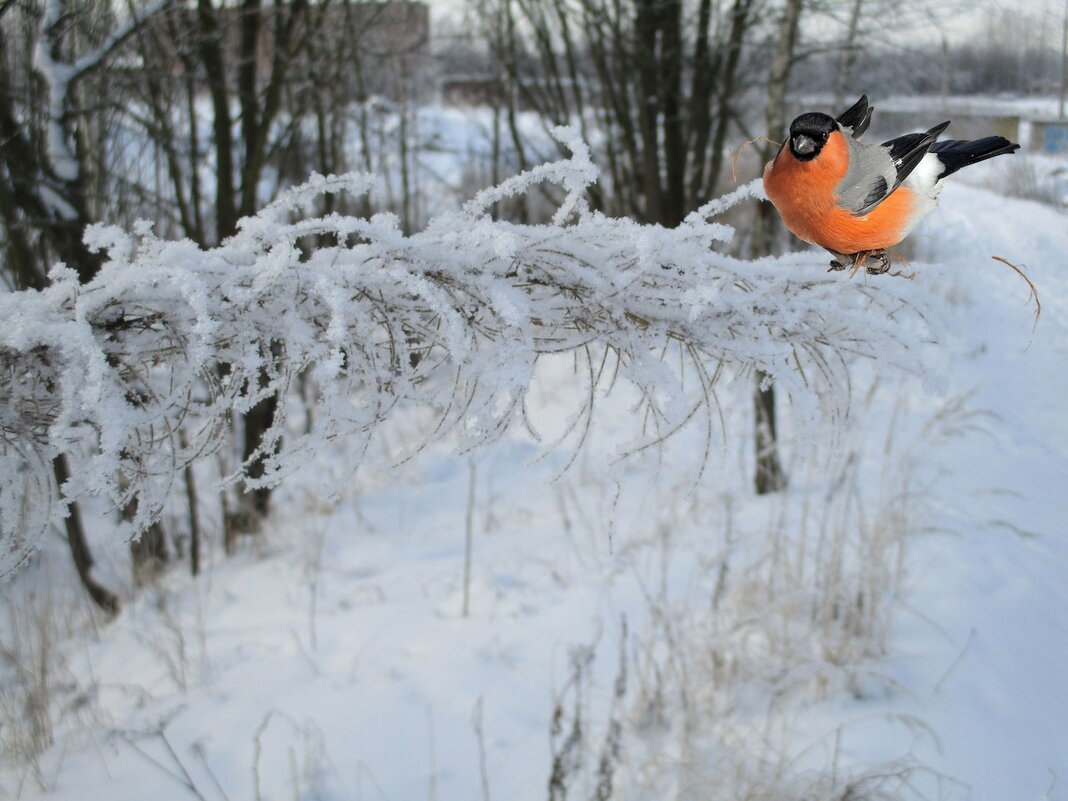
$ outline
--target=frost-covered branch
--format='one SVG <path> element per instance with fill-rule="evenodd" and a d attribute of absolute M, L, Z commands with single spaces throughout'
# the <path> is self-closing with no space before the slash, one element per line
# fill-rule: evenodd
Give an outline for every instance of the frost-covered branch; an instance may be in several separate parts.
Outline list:
<path fill-rule="evenodd" d="M 157 517 L 181 468 L 222 443 L 231 412 L 244 412 L 268 395 L 278 394 L 278 412 L 260 447 L 267 473 L 245 486 L 274 483 L 304 465 L 328 441 L 347 436 L 363 454 L 379 426 L 401 406 L 421 405 L 437 415 L 431 439 L 458 431 L 473 445 L 494 439 L 520 414 L 540 355 L 576 351 L 590 392 L 578 420 L 591 419 L 596 386 L 605 374 L 638 387 L 657 424 L 649 443 L 684 425 L 702 404 L 711 410 L 722 373 L 762 369 L 812 419 L 842 416 L 848 405 L 848 363 L 859 355 L 910 373 L 923 373 L 919 344 L 941 337 L 920 293 L 907 280 L 865 283 L 828 275 L 805 254 L 748 262 L 717 252 L 735 232 L 703 216 L 761 194 L 757 183 L 747 185 L 671 230 L 591 213 L 582 197 L 597 173 L 575 132 L 561 128 L 556 134 L 573 150 L 572 158 L 534 170 L 480 195 L 461 211 L 439 217 L 422 231 L 406 237 L 394 216 L 308 216 L 304 211 L 326 193 L 367 193 L 376 183 L 370 176 L 316 177 L 241 223 L 237 236 L 207 251 L 188 241 L 161 241 L 143 223 L 131 234 L 113 227 L 91 227 L 86 242 L 107 254 L 106 264 L 87 286 L 62 265 L 54 269 L 48 289 L 0 296 L 0 432 L 4 457 L 0 476 L 1 572 L 11 570 L 66 507 L 63 500 L 102 495 L 123 509 L 136 500 L 135 532 Z M 537 179 L 558 183 L 567 194 L 552 225 L 520 225 L 494 220 L 484 211 L 500 196 L 528 191 Z M 298 383 L 314 388 L 314 428 L 305 434 L 286 429 Z M 73 478 L 60 491 L 53 485 L 49 464 L 59 452 L 71 459 Z"/>

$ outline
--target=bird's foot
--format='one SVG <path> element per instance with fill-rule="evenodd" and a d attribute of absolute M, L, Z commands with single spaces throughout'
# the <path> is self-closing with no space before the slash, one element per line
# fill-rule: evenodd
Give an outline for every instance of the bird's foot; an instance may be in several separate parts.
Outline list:
<path fill-rule="evenodd" d="M 884 274 L 890 269 L 890 260 L 888 255 L 885 250 L 867 251 L 865 263 L 866 270 L 869 275 L 879 275 Z"/>
<path fill-rule="evenodd" d="M 865 267 L 868 274 L 873 275 L 885 274 L 890 269 L 890 259 L 885 249 L 861 251 L 850 254 L 842 254 L 832 251 L 835 258 L 831 261 L 830 271 L 844 270 L 848 268 L 851 270 L 850 277 L 854 277 L 861 267 Z"/>
<path fill-rule="evenodd" d="M 852 278 L 863 266 L 869 275 L 879 275 L 887 273 L 890 268 L 890 258 L 885 249 L 862 251 L 850 254 L 844 254 L 831 251 L 834 258 L 830 261 L 828 272 L 850 269 Z"/>
<path fill-rule="evenodd" d="M 835 271 L 842 271 L 853 265 L 854 257 L 844 254 L 834 253 L 832 250 L 834 257 L 829 264 L 828 272 Z"/>

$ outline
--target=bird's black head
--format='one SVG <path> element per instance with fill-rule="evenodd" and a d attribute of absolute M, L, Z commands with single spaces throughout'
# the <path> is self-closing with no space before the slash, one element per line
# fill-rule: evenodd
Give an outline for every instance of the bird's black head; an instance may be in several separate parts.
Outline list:
<path fill-rule="evenodd" d="M 800 161 L 809 161 L 819 154 L 831 133 L 838 128 L 834 119 L 828 115 L 817 112 L 810 112 L 799 116 L 790 125 L 790 149 L 793 156 Z"/>

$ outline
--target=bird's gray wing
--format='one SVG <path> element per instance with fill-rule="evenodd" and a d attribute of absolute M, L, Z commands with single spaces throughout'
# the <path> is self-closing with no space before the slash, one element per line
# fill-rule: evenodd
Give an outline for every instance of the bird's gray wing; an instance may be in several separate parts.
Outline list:
<path fill-rule="evenodd" d="M 865 94 L 852 106 L 840 115 L 836 120 L 852 139 L 860 139 L 868 128 L 874 108 L 868 105 L 868 98 Z"/>
<path fill-rule="evenodd" d="M 871 211 L 889 195 L 896 186 L 896 173 L 893 160 L 887 148 L 876 145 L 866 145 L 847 137 L 849 149 L 849 167 L 836 188 L 839 205 L 856 215 L 861 216 Z"/>
<path fill-rule="evenodd" d="M 920 162 L 949 123 L 945 122 L 922 133 L 909 134 L 886 142 L 881 146 L 865 145 L 847 137 L 850 153 L 849 168 L 836 189 L 840 205 L 858 216 L 862 216 L 872 211 L 902 183 Z"/>

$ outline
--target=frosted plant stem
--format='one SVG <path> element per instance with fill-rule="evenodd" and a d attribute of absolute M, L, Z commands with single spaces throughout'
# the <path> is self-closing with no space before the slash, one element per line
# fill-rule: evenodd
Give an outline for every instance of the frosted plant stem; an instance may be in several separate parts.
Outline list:
<path fill-rule="evenodd" d="M 642 399 L 638 411 L 656 422 L 622 450 L 621 461 L 718 412 L 716 385 L 719 375 L 765 375 L 796 411 L 798 448 L 835 438 L 851 407 L 851 364 L 868 359 L 882 371 L 918 375 L 934 388 L 944 381 L 947 331 L 936 299 L 923 282 L 842 282 L 808 253 L 745 261 L 719 251 L 734 239 L 733 228 L 704 218 L 760 194 L 754 181 L 670 229 L 592 212 L 584 195 L 597 176 L 584 143 L 569 128 L 555 131 L 573 157 L 534 168 L 478 195 L 460 211 L 441 215 L 420 231 L 406 232 L 395 215 L 314 214 L 328 195 L 376 192 L 381 183 L 370 175 L 314 176 L 239 223 L 235 235 L 216 248 L 159 239 L 143 220 L 130 233 L 115 226 L 93 225 L 84 234 L 88 249 L 107 254 L 98 276 L 86 284 L 60 263 L 43 291 L 0 294 L 0 521 L 0 577 L 24 562 L 69 504 L 95 496 L 136 512 L 115 534 L 129 541 L 158 521 L 189 464 L 222 451 L 232 418 L 275 400 L 258 447 L 222 478 L 221 491 L 263 491 L 304 468 L 332 443 L 347 439 L 353 457 L 324 493 L 336 499 L 400 410 L 421 407 L 436 417 L 431 431 L 390 458 L 396 465 L 454 434 L 465 453 L 501 438 L 522 413 L 540 358 L 575 353 L 587 366 L 577 378 L 586 402 L 567 413 L 560 443 L 575 457 L 592 429 L 601 385 L 597 362 L 615 364 L 611 384 L 629 384 Z M 540 189 L 552 183 L 566 195 L 551 225 L 520 225 L 492 218 L 487 211 L 498 201 Z M 309 403 L 317 410 L 311 431 L 290 426 Z M 71 462 L 70 478 L 59 482 L 48 470 L 61 455 Z M 224 507 L 227 552 L 234 548 L 232 516 Z M 676 343 L 693 361 L 677 367 L 670 357 Z M 469 563 L 464 576 L 464 614 L 469 613 Z M 468 563 L 474 521 L 468 521 Z M 307 398 L 289 390 L 307 386 Z"/>
<path fill-rule="evenodd" d="M 473 544 L 473 528 L 474 510 L 477 470 L 476 462 L 474 457 L 469 457 L 469 481 L 465 527 L 464 579 L 463 584 L 463 601 L 462 616 L 465 618 L 469 616 L 470 586 Z"/>

